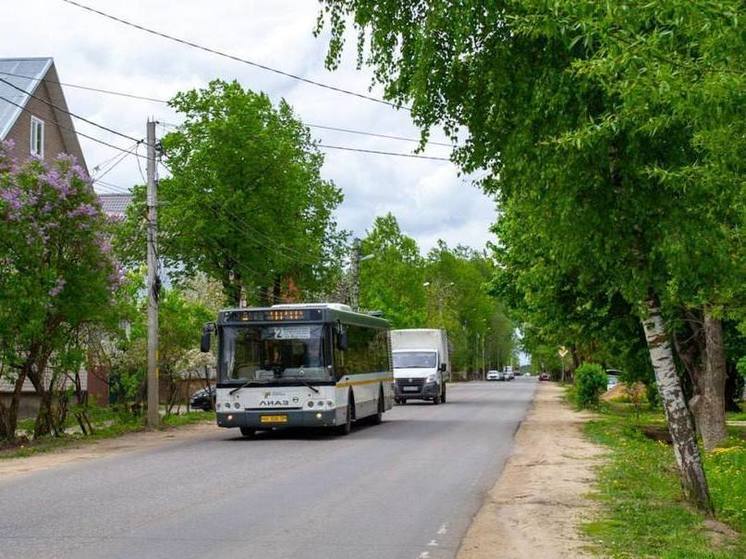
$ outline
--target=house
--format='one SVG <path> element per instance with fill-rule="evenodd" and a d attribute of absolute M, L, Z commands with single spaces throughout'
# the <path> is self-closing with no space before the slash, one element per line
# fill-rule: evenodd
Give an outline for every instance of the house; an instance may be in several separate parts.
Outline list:
<path fill-rule="evenodd" d="M 87 170 L 86 164 L 68 108 L 55 66 L 52 58 L 0 58 L 0 141 L 11 140 L 15 143 L 16 156 L 23 160 L 33 156 L 49 162 L 53 161 L 59 154 L 64 153 L 75 156 L 81 166 Z"/>
<path fill-rule="evenodd" d="M 115 221 L 120 221 L 125 219 L 127 209 L 132 200 L 132 194 L 121 194 L 99 193 L 99 199 L 102 210 L 106 216 Z"/>

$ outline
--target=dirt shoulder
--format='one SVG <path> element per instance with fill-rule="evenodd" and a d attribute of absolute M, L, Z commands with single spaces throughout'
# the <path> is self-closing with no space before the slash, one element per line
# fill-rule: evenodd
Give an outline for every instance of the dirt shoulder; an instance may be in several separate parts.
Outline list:
<path fill-rule="evenodd" d="M 603 452 L 602 448 L 589 442 L 582 433 L 581 426 L 590 415 L 573 411 L 563 400 L 563 389 L 554 384 L 540 383 L 531 409 L 516 435 L 513 452 L 506 464 L 501 476 L 488 495 L 465 537 L 458 554 L 458 559 L 562 559 L 591 557 L 586 550 L 588 543 L 579 535 L 579 525 L 590 516 L 594 505 L 588 496 L 594 477 L 594 468 Z"/>
<path fill-rule="evenodd" d="M 162 431 L 142 431 L 130 433 L 113 438 L 89 442 L 84 442 L 77 446 L 72 446 L 48 452 L 25 457 L 0 459 L 0 480 L 6 480 L 15 477 L 35 473 L 68 464 L 88 461 L 114 455 L 142 451 L 171 444 L 180 443 L 193 438 L 197 438 L 214 432 L 216 428 L 214 422 L 210 421 L 170 428 Z"/>

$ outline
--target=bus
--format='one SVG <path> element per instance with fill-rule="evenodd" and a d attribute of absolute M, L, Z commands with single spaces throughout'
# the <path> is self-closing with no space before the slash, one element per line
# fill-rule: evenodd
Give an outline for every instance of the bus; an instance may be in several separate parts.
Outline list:
<path fill-rule="evenodd" d="M 213 335 L 217 338 L 216 414 L 218 427 L 239 428 L 244 437 L 251 438 L 259 431 L 295 427 L 327 427 L 343 435 L 350 433 L 353 422 L 364 420 L 374 424 L 381 423 L 383 413 L 393 407 L 393 379 L 389 322 L 379 317 L 353 311 L 348 305 L 327 303 L 317 304 L 274 305 L 270 307 L 226 309 L 219 312 L 217 322 L 204 325 L 200 350 L 209 352 Z"/>

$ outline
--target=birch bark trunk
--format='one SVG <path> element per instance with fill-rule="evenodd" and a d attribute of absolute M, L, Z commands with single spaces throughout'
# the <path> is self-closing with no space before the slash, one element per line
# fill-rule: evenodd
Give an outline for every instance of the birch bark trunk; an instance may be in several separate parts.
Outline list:
<path fill-rule="evenodd" d="M 709 514 L 713 514 L 713 509 L 706 478 L 691 416 L 687 407 L 681 384 L 676 371 L 673 354 L 663 322 L 659 306 L 655 298 L 651 298 L 646 301 L 648 316 L 642 321 L 659 391 L 672 438 L 674 451 L 681 477 L 682 488 L 686 497 L 699 508 Z"/>

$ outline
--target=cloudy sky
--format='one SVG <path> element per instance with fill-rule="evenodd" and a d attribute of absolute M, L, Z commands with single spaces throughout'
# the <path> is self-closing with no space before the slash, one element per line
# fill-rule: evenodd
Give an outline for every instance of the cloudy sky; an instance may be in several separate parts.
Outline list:
<path fill-rule="evenodd" d="M 415 138 L 420 134 L 405 111 L 397 111 L 380 104 L 329 91 L 162 39 L 102 18 L 58 0 L 3 0 L 0 22 L 3 37 L 0 57 L 53 56 L 62 82 L 122 91 L 166 100 L 179 90 L 203 86 L 211 79 L 237 80 L 245 87 L 266 92 L 273 100 L 288 99 L 303 122 Z M 341 69 L 330 73 L 322 65 L 328 41 L 311 35 L 319 8 L 316 0 L 157 0 L 78 0 L 106 12 L 188 40 L 294 74 L 365 94 L 370 84 L 370 70 L 355 70 L 355 53 L 348 49 Z M 461 176 L 450 162 L 425 160 L 326 150 L 324 174 L 344 190 L 345 200 L 337 212 L 340 225 L 362 236 L 376 215 L 393 212 L 406 233 L 416 238 L 425 251 L 441 237 L 451 245 L 464 244 L 480 249 L 490 237 L 488 227 L 495 217 L 494 204 Z M 66 87 L 69 110 L 138 138 L 144 137 L 147 116 L 166 123 L 179 123 L 179 116 L 162 104 L 107 95 Z M 312 132 L 322 143 L 367 149 L 412 153 L 415 143 L 332 132 L 314 128 Z M 135 158 L 128 157 L 102 179 L 118 189 L 142 182 Z M 116 156 L 118 152 L 94 142 L 80 138 L 89 169 Z M 76 120 L 76 129 L 124 148 L 131 148 L 127 141 Z M 450 148 L 430 144 L 427 155 L 448 156 Z M 435 131 L 432 140 L 443 141 L 443 136 Z M 375 90 L 371 94 L 379 98 L 382 92 Z"/>

